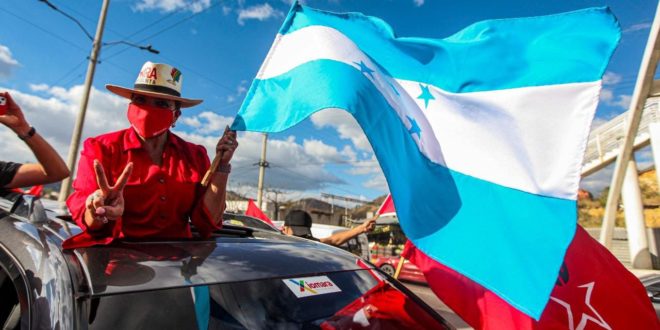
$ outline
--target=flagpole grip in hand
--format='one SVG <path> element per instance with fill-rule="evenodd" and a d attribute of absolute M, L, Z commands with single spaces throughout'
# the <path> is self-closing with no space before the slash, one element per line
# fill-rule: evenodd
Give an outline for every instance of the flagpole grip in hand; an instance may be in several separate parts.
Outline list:
<path fill-rule="evenodd" d="M 203 187 L 207 187 L 211 179 L 212 174 L 217 171 L 218 168 L 220 164 L 221 159 L 222 159 L 223 155 L 222 153 L 218 153 L 214 158 L 209 169 L 208 169 L 203 178 L 201 184 Z"/>

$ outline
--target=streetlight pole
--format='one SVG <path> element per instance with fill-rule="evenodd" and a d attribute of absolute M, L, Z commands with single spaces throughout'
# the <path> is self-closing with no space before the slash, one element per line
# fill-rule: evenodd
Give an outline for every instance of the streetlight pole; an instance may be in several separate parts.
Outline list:
<path fill-rule="evenodd" d="M 59 195 L 59 202 L 64 203 L 71 191 L 71 177 L 73 177 L 75 170 L 80 140 L 86 112 L 88 104 L 90 91 L 94 76 L 96 64 L 99 56 L 102 43 L 102 38 L 106 17 L 107 11 L 109 4 L 109 0 L 104 0 L 102 6 L 92 50 L 89 61 L 85 82 L 83 94 L 78 115 L 72 136 L 69 151 L 67 165 L 70 170 L 71 176 L 63 181 L 61 187 Z"/>

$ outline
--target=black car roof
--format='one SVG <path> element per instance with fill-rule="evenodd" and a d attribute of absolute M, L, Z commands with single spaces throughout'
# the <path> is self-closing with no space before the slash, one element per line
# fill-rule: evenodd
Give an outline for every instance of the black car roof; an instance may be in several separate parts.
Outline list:
<path fill-rule="evenodd" d="M 71 222 L 56 218 L 54 213 L 48 212 L 48 218 L 40 224 L 19 216 L 4 220 L 24 223 L 20 226 L 2 226 L 13 230 L 31 232 L 23 237 L 33 237 L 35 231 L 42 232 L 39 236 L 45 237 L 57 246 L 66 257 L 70 271 L 81 277 L 79 294 L 95 296 L 180 287 L 256 280 L 298 277 L 332 272 L 364 269 L 364 263 L 357 263 L 357 257 L 338 248 L 313 241 L 261 230 L 225 225 L 208 240 L 197 239 L 169 241 L 120 241 L 107 246 L 98 246 L 68 250 L 61 250 L 63 240 L 80 232 L 80 228 Z"/>
<path fill-rule="evenodd" d="M 148 242 L 123 242 L 109 246 L 76 249 L 75 253 L 80 256 L 80 263 L 90 280 L 89 294 L 94 296 L 155 289 L 208 284 L 213 284 L 268 279 L 297 277 L 323 273 L 361 269 L 355 256 L 334 247 L 308 240 L 292 238 L 282 235 L 255 231 L 250 237 L 219 237 L 210 240 L 194 241 Z"/>

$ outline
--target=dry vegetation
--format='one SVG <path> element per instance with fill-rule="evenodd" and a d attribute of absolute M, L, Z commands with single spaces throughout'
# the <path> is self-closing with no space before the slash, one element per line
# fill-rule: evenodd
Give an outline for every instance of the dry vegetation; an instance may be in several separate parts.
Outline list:
<path fill-rule="evenodd" d="M 660 227 L 660 197 L 658 194 L 658 183 L 655 170 L 649 170 L 641 174 L 639 178 L 640 185 L 640 189 L 642 193 L 645 220 L 648 227 Z M 595 199 L 582 199 L 578 201 L 578 223 L 584 227 L 597 227 L 601 225 L 608 191 L 607 187 Z M 616 226 L 625 226 L 623 210 L 620 208 L 617 213 L 616 222 Z"/>

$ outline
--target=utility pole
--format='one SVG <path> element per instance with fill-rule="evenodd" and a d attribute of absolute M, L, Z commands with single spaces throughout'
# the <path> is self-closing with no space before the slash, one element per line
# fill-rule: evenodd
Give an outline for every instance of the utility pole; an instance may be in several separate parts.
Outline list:
<path fill-rule="evenodd" d="M 90 55 L 88 67 L 85 82 L 83 94 L 77 119 L 75 125 L 71 140 L 67 164 L 71 174 L 69 178 L 63 180 L 60 191 L 58 200 L 62 204 L 66 201 L 71 189 L 71 179 L 74 175 L 80 140 L 86 112 L 88 104 L 90 91 L 102 43 L 102 37 L 108 8 L 109 4 L 109 0 L 103 0 L 95 37 L 93 44 L 92 51 Z"/>
<path fill-rule="evenodd" d="M 275 216 L 274 217 L 276 221 L 279 220 L 279 201 L 278 196 L 283 193 L 282 191 L 274 189 L 269 189 L 268 192 L 275 194 L 275 198 L 270 200 L 274 203 L 275 210 L 274 212 Z"/>
<path fill-rule="evenodd" d="M 263 187 L 265 174 L 265 168 L 269 166 L 268 162 L 266 160 L 267 137 L 267 133 L 263 133 L 262 148 L 260 161 L 258 164 L 260 168 L 259 170 L 258 185 L 257 200 L 257 204 L 260 209 L 264 209 L 262 207 Z"/>

